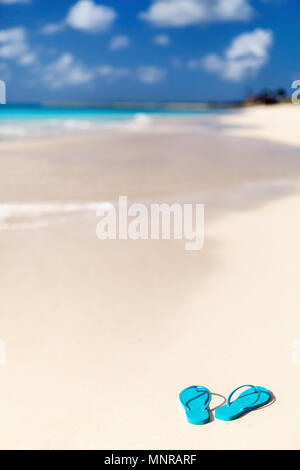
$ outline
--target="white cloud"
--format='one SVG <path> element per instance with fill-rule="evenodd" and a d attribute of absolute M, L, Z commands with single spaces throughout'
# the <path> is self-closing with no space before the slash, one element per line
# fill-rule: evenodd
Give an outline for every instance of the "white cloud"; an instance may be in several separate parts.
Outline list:
<path fill-rule="evenodd" d="M 239 20 L 243 21 L 251 18 L 254 12 L 254 11 L 248 0 L 217 0 L 215 5 L 214 12 L 217 18 L 224 21 L 229 20 Z"/>
<path fill-rule="evenodd" d="M 187 66 L 189 69 L 193 70 L 198 69 L 202 67 L 203 61 L 202 59 L 192 59 L 188 61 Z"/>
<path fill-rule="evenodd" d="M 25 54 L 20 57 L 19 62 L 20 65 L 27 66 L 31 65 L 35 62 L 37 58 L 35 53 L 30 52 L 26 52 Z"/>
<path fill-rule="evenodd" d="M 121 68 L 110 65 L 103 65 L 97 68 L 97 73 L 99 77 L 106 78 L 108 81 L 113 82 L 119 79 L 127 77 L 132 79 L 136 79 L 141 82 L 145 84 L 154 84 L 160 81 L 165 78 L 166 74 L 165 70 L 163 68 L 156 66 L 141 66 L 136 69 L 135 72 L 131 71 L 127 68 Z"/>
<path fill-rule="evenodd" d="M 88 68 L 76 61 L 72 55 L 68 53 L 63 53 L 59 59 L 45 67 L 43 77 L 45 82 L 52 88 L 62 88 L 66 86 L 79 85 L 90 82 L 94 79 L 95 75 L 94 71 Z"/>
<path fill-rule="evenodd" d="M 30 3 L 30 0 L 0 0 L 0 4 L 4 4 L 9 5 L 19 3 L 24 3 L 22 4 Z"/>
<path fill-rule="evenodd" d="M 13 42 L 25 42 L 26 34 L 26 30 L 22 27 L 15 27 L 13 28 L 4 30 L 0 30 L 0 43 Z"/>
<path fill-rule="evenodd" d="M 170 39 L 168 35 L 164 34 L 160 34 L 160 35 L 155 36 L 153 40 L 154 43 L 159 46 L 166 46 L 170 44 Z"/>
<path fill-rule="evenodd" d="M 72 54 L 68 53 L 64 53 L 55 61 L 47 66 L 43 70 L 43 79 L 46 84 L 52 88 L 55 89 L 63 88 L 69 86 L 77 86 L 90 83 L 98 77 L 105 79 L 109 82 L 113 82 L 124 77 L 130 76 L 130 71 L 126 68 L 117 67 L 110 65 L 103 65 L 96 67 L 88 67 L 76 60 Z"/>
<path fill-rule="evenodd" d="M 30 51 L 29 46 L 27 42 L 27 37 L 26 30 L 22 27 L 17 27 L 0 31 L 0 57 L 6 59 L 15 60 L 21 65 L 27 66 L 35 62 L 36 58 L 36 54 Z"/>
<path fill-rule="evenodd" d="M 208 22 L 229 21 L 244 21 L 248 20 L 253 16 L 254 10 L 248 0 L 154 0 L 147 11 L 140 13 L 139 17 L 157 26 L 166 27 L 181 27 Z"/>
<path fill-rule="evenodd" d="M 233 60 L 241 58 L 247 56 L 253 56 L 265 59 L 268 55 L 268 50 L 272 43 L 272 32 L 269 30 L 265 30 L 257 28 L 252 32 L 248 33 L 244 33 L 235 38 L 226 52 L 226 57 Z"/>
<path fill-rule="evenodd" d="M 20 56 L 26 52 L 26 45 L 20 42 L 8 42 L 1 45 L 0 50 L 0 57 L 7 59 L 14 59 Z"/>
<path fill-rule="evenodd" d="M 64 53 L 59 58 L 42 69 L 42 77 L 44 82 L 50 87 L 54 89 L 63 88 L 69 86 L 76 86 L 89 83 L 99 78 L 111 83 L 124 78 L 134 79 L 146 84 L 154 84 L 162 80 L 166 76 L 166 72 L 163 68 L 156 66 L 141 66 L 132 71 L 128 68 L 124 67 L 119 67 L 108 64 L 103 64 L 97 67 L 88 67 L 76 60 L 72 54 L 68 53 Z"/>
<path fill-rule="evenodd" d="M 109 48 L 112 50 L 116 50 L 128 48 L 130 46 L 130 42 L 131 42 L 129 37 L 124 35 L 120 35 L 113 38 L 112 38 L 109 44 Z"/>
<path fill-rule="evenodd" d="M 91 33 L 98 33 L 106 31 L 112 24 L 116 18 L 117 14 L 114 9 L 106 6 L 96 4 L 93 0 L 80 0 L 70 8 L 65 19 L 59 22 L 46 24 L 40 31 L 42 34 L 49 35 L 63 31 L 67 25 L 75 29 Z"/>
<path fill-rule="evenodd" d="M 126 77 L 130 75 L 130 73 L 129 69 L 125 68 L 120 68 L 109 65 L 103 65 L 97 68 L 98 76 L 106 78 L 110 81 L 115 81 L 121 78 L 122 78 Z"/>
<path fill-rule="evenodd" d="M 166 73 L 164 69 L 160 67 L 156 66 L 139 66 L 137 70 L 137 77 L 140 82 L 147 84 L 154 84 L 164 79 L 166 75 Z"/>
<path fill-rule="evenodd" d="M 42 34 L 49 35 L 55 34 L 55 33 L 63 31 L 65 27 L 65 22 L 59 22 L 57 23 L 49 23 L 44 26 L 40 31 Z"/>
<path fill-rule="evenodd" d="M 117 15 L 114 9 L 106 6 L 101 5 L 97 5 L 93 0 L 79 0 L 76 4 L 71 7 L 66 18 L 66 23 L 73 28 L 92 33 L 102 32 L 108 29 L 114 21 L 116 19 Z"/>
<path fill-rule="evenodd" d="M 206 16 L 205 8 L 196 0 L 155 0 L 148 10 L 140 14 L 140 18 L 150 22 L 158 26 L 172 26 L 179 27 L 197 23 L 205 20 Z"/>
<path fill-rule="evenodd" d="M 255 76 L 263 66 L 267 63 L 269 56 L 269 50 L 273 42 L 273 31 L 256 28 L 253 32 L 244 33 L 238 36 L 234 39 L 222 57 L 216 54 L 208 54 L 203 60 L 201 65 L 207 70 L 211 72 L 216 73 L 226 80 L 235 81 L 240 81 L 246 78 Z M 197 63 L 200 67 L 200 62 Z"/>

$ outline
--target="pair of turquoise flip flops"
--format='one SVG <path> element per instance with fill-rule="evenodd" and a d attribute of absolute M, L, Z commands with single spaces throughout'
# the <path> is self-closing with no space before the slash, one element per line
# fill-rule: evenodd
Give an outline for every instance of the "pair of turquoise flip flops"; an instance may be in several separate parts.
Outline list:
<path fill-rule="evenodd" d="M 226 404 L 216 409 L 215 413 L 215 417 L 224 421 L 231 421 L 243 415 L 268 403 L 271 398 L 270 392 L 265 388 L 259 386 L 247 385 L 242 385 L 233 390 L 229 396 Z M 210 419 L 209 410 L 209 406 L 211 399 L 211 392 L 207 387 L 193 385 L 182 390 L 179 396 L 180 401 L 184 408 L 186 413 L 187 421 L 192 424 L 199 425 L 208 423 Z M 233 394 L 238 390 L 245 387 L 249 388 L 243 392 L 234 400 L 232 400 Z"/>

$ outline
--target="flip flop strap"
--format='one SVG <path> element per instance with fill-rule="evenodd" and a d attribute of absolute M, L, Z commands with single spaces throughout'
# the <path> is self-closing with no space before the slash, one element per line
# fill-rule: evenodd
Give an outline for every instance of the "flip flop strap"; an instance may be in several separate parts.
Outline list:
<path fill-rule="evenodd" d="M 188 389 L 196 389 L 196 391 L 201 392 L 203 392 L 191 398 L 185 402 L 184 403 L 181 398 L 181 401 L 181 402 L 187 411 L 191 411 L 190 407 L 188 406 L 190 402 L 195 401 L 193 400 L 197 399 L 205 394 L 209 395 L 208 396 L 205 403 L 205 407 L 203 408 L 207 408 L 211 400 L 211 394 L 210 390 L 205 387 L 199 386 L 190 386 L 192 387 L 188 387 Z"/>
<path fill-rule="evenodd" d="M 234 393 L 238 390 L 242 388 L 248 387 L 249 388 L 253 388 L 256 393 L 257 393 L 257 397 L 255 401 L 254 401 L 252 405 L 255 404 L 258 399 L 260 395 L 260 391 L 258 390 L 256 386 L 252 385 L 248 384 L 250 385 L 243 385 L 238 387 L 234 390 L 233 390 L 229 396 L 227 401 L 227 405 L 228 407 L 232 404 L 231 399 Z M 250 407 L 246 407 L 242 409 L 246 409 Z"/>

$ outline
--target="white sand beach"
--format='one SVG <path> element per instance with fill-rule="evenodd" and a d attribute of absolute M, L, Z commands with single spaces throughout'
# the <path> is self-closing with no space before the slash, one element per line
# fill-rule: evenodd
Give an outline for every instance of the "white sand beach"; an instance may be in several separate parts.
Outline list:
<path fill-rule="evenodd" d="M 227 135 L 236 135 L 243 136 L 258 137 L 285 144 L 299 146 L 300 144 L 299 121 L 299 105 L 282 104 L 275 108 L 261 105 L 259 106 L 244 108 L 244 110 L 235 114 L 230 117 L 226 116 L 223 122 L 226 125 L 236 126 L 233 130 L 227 131 Z"/>
<path fill-rule="evenodd" d="M 294 343 L 300 340 L 299 249 L 300 227 L 300 106 L 280 105 L 272 107 L 255 107 L 211 118 L 218 124 L 213 132 L 206 134 L 190 132 L 191 120 L 168 120 L 169 131 L 155 132 L 155 123 L 138 132 L 106 133 L 87 136 L 0 143 L 0 200 L 7 205 L 82 203 L 94 201 L 115 201 L 120 194 L 127 194 L 130 200 L 196 201 L 206 203 L 205 248 L 198 252 L 185 252 L 184 241 L 99 241 L 95 235 L 97 218 L 92 212 L 85 217 L 77 214 L 63 220 L 55 217 L 42 227 L 35 226 L 37 214 L 28 219 L 19 213 L 3 218 L 0 232 L 1 340 L 6 344 L 6 363 L 1 365 L 0 449 L 294 449 L 300 447 L 299 427 L 300 413 L 300 356 Z M 193 384 L 205 385 L 214 393 L 227 397 L 236 386 L 250 384 L 265 386 L 273 392 L 276 402 L 232 422 L 213 420 L 205 426 L 192 426 L 187 423 L 178 399 L 180 389 Z M 222 397 L 213 395 L 212 408 L 223 402 Z"/>

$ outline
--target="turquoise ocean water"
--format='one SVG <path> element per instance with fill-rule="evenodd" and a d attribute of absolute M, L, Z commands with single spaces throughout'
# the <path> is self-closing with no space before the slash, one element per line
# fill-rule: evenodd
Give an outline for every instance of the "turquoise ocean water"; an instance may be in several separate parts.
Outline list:
<path fill-rule="evenodd" d="M 28 105 L 0 105 L 0 140 L 41 137 L 46 136 L 52 136 L 76 133 L 80 132 L 84 133 L 104 129 L 121 129 L 128 125 L 135 126 L 145 125 L 155 118 L 172 117 L 197 116 L 205 116 L 220 112 L 215 110 L 199 109 L 177 109 L 161 108 L 158 106 L 153 106 L 145 108 L 136 107 L 128 108 L 124 108 L 77 106 L 68 107 L 58 106 Z"/>
<path fill-rule="evenodd" d="M 125 108 L 73 107 L 24 105 L 20 106 L 0 105 L 0 141 L 11 140 L 29 139 L 43 137 L 52 137 L 76 134 L 80 135 L 89 132 L 100 132 L 104 129 L 114 131 L 148 129 L 157 118 L 162 118 L 157 127 L 153 126 L 157 131 L 178 132 L 179 126 L 170 126 L 169 121 L 163 121 L 163 118 L 194 117 L 201 118 L 195 120 L 195 126 L 188 126 L 189 131 L 192 127 L 197 132 L 201 132 L 201 128 L 205 130 L 210 116 L 219 112 L 213 110 L 163 109 L 158 106 L 144 109 L 140 107 Z M 93 215 L 100 206 L 108 203 L 101 201 L 83 201 L 78 200 L 58 201 L 40 201 L 26 202 L 0 202 L 0 229 L 21 229 L 46 226 L 57 221 L 64 222 L 80 215 L 84 216 Z M 183 130 L 185 133 L 187 129 L 185 125 Z"/>

